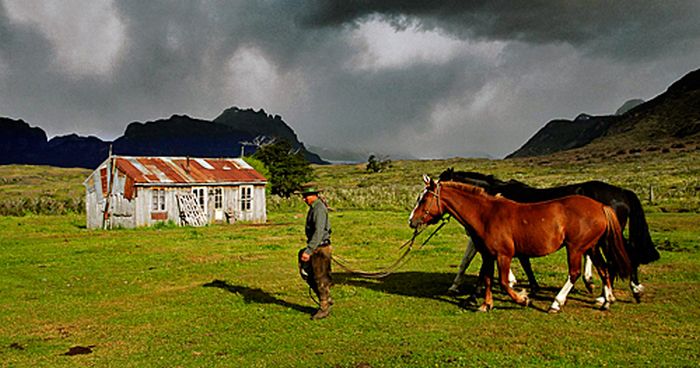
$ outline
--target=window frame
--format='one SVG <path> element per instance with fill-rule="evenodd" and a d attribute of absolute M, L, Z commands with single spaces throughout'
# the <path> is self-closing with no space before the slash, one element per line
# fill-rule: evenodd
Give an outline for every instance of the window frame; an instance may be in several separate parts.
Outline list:
<path fill-rule="evenodd" d="M 151 191 L 151 200 L 150 213 L 158 213 L 167 212 L 165 189 L 163 188 L 152 188 Z"/>
<path fill-rule="evenodd" d="M 253 209 L 253 185 L 243 185 L 239 187 L 239 195 L 240 207 L 239 207 L 242 212 L 251 212 Z"/>
<path fill-rule="evenodd" d="M 224 193 L 223 188 L 218 187 L 213 189 L 214 203 L 214 209 L 217 210 L 221 210 L 223 209 L 224 201 Z"/>
<path fill-rule="evenodd" d="M 206 213 L 207 211 L 207 188 L 205 187 L 192 187 L 190 191 L 193 195 L 194 193 L 196 203 L 200 208 L 200 209 Z"/>

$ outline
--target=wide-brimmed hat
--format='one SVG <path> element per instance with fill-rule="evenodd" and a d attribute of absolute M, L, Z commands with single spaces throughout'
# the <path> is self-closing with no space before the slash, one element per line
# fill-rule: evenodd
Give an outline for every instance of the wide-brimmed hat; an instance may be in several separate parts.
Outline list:
<path fill-rule="evenodd" d="M 302 185 L 300 190 L 301 191 L 297 192 L 303 196 L 321 193 L 322 191 L 318 186 L 316 183 L 307 183 Z"/>

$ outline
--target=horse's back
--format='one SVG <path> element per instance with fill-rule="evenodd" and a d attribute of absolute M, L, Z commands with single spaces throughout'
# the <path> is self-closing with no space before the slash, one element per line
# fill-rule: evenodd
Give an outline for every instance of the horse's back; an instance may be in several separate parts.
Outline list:
<path fill-rule="evenodd" d="M 606 224 L 606 219 L 603 210 L 603 204 L 583 195 L 570 195 L 561 198 L 528 204 L 521 204 L 517 216 L 524 218 L 531 218 L 541 223 L 543 227 L 555 232 L 561 231 L 567 239 L 574 241 L 579 241 L 582 234 L 598 233 L 604 231 Z"/>

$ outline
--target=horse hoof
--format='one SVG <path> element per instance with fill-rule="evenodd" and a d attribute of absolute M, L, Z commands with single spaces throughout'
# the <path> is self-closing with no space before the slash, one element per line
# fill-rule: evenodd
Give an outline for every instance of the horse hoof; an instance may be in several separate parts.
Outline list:
<path fill-rule="evenodd" d="M 604 311 L 608 311 L 610 308 L 610 302 L 607 301 L 601 305 L 599 309 L 599 310 Z"/>
<path fill-rule="evenodd" d="M 518 304 L 525 307 L 529 306 L 530 302 L 530 300 L 528 296 L 527 295 L 523 295 L 520 301 L 517 302 L 517 304 Z"/>
<path fill-rule="evenodd" d="M 477 298 L 475 295 L 471 295 L 465 300 L 465 304 L 468 305 L 474 306 L 478 304 Z"/>
<path fill-rule="evenodd" d="M 458 295 L 459 293 L 459 291 L 457 287 L 456 286 L 452 286 L 447 290 L 447 294 L 450 295 Z"/>
<path fill-rule="evenodd" d="M 485 304 L 482 304 L 477 311 L 478 312 L 483 313 L 490 312 L 493 308 L 493 306 Z"/>
<path fill-rule="evenodd" d="M 595 303 L 597 306 L 601 306 L 605 304 L 606 302 L 605 298 L 602 296 L 595 298 Z"/>
<path fill-rule="evenodd" d="M 548 314 L 557 314 L 561 312 L 561 310 L 559 309 L 552 308 L 550 307 L 548 311 Z"/>
<path fill-rule="evenodd" d="M 590 283 L 584 283 L 586 289 L 589 294 L 593 294 L 595 286 L 594 284 Z"/>
<path fill-rule="evenodd" d="M 530 303 L 530 299 L 526 297 L 524 301 L 519 305 L 522 305 L 524 307 L 529 307 Z"/>
<path fill-rule="evenodd" d="M 640 303 L 641 301 L 641 293 L 633 293 L 633 296 L 636 302 L 636 303 Z"/>

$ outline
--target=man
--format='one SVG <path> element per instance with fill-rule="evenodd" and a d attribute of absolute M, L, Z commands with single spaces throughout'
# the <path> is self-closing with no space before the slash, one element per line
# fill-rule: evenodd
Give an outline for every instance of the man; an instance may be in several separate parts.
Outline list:
<path fill-rule="evenodd" d="M 319 196 L 320 190 L 313 184 L 303 185 L 301 193 L 304 201 L 309 207 L 306 220 L 305 231 L 307 239 L 307 245 L 299 251 L 299 266 L 301 275 L 318 297 L 320 302 L 320 308 L 311 318 L 315 320 L 328 317 L 333 301 L 330 296 L 331 278 L 331 244 L 330 240 L 331 228 L 328 216 L 328 209 L 326 203 Z"/>

